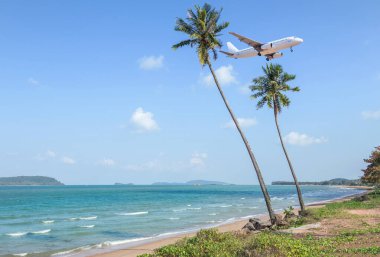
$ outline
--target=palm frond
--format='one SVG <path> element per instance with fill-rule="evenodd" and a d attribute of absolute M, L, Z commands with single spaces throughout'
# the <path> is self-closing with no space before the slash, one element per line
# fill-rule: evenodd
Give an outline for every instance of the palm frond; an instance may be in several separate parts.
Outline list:
<path fill-rule="evenodd" d="M 289 81 L 294 80 L 296 76 L 288 73 L 284 72 L 282 66 L 278 64 L 274 64 L 270 63 L 262 67 L 264 75 L 257 77 L 252 80 L 253 84 L 249 87 L 253 93 L 251 96 L 252 99 L 258 99 L 257 106 L 258 109 L 262 108 L 266 104 L 268 108 L 272 109 L 274 108 L 276 113 L 280 113 L 284 107 L 288 107 L 290 105 L 291 101 L 285 93 L 288 91 L 296 92 L 300 91 L 299 87 L 291 87 L 286 83 Z"/>
<path fill-rule="evenodd" d="M 190 39 L 188 40 L 184 40 L 172 46 L 173 49 L 175 50 L 182 47 L 187 46 L 189 46 L 190 44 L 191 47 L 198 41 L 194 39 Z"/>
<path fill-rule="evenodd" d="M 215 61 L 218 56 L 216 49 L 221 47 L 222 43 L 219 38 L 221 31 L 229 26 L 229 22 L 223 22 L 219 23 L 220 16 L 222 9 L 219 11 L 214 8 L 210 5 L 206 3 L 203 6 L 195 5 L 193 9 L 188 10 L 186 19 L 177 18 L 176 23 L 175 30 L 186 34 L 190 38 L 173 45 L 173 50 L 185 46 L 196 47 L 196 51 L 198 56 L 199 61 L 202 66 L 206 64 L 211 55 Z"/>

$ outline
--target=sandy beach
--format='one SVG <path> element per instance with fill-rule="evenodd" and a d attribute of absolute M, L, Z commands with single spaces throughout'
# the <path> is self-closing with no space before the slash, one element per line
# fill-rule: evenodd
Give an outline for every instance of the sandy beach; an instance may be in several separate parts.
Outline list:
<path fill-rule="evenodd" d="M 147 253 L 153 253 L 154 249 L 162 247 L 166 245 L 172 244 L 181 239 L 194 236 L 196 234 L 196 230 L 195 232 L 187 233 L 182 234 L 154 240 L 149 242 L 141 242 L 133 246 L 123 249 L 121 249 L 104 253 L 99 253 L 90 256 L 103 257 L 135 257 L 142 254 Z M 225 224 L 215 227 L 219 232 L 227 232 L 240 231 L 244 225 L 249 221 L 247 220 L 240 220 L 229 224 Z M 318 208 L 323 206 L 327 203 L 336 202 L 346 201 L 358 196 L 369 193 L 369 191 L 366 192 L 349 196 L 338 199 L 316 203 L 306 205 L 310 208 Z M 269 219 L 268 215 L 262 214 L 263 215 L 254 216 L 260 219 L 265 220 Z M 367 187 L 359 187 L 361 189 L 369 190 L 373 188 Z M 295 208 L 295 212 L 299 209 Z"/>

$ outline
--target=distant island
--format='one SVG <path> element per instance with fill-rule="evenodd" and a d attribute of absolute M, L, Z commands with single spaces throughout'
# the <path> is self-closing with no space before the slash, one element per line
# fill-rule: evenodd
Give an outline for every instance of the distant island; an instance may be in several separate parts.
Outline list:
<path fill-rule="evenodd" d="M 341 178 L 337 178 L 333 179 L 319 182 L 299 182 L 300 185 L 336 185 L 355 186 L 362 185 L 361 181 L 359 179 L 353 180 Z M 292 181 L 274 181 L 273 180 L 272 185 L 294 185 L 294 182 Z"/>
<path fill-rule="evenodd" d="M 52 186 L 57 186 L 64 185 L 64 184 L 57 180 L 53 178 L 44 176 L 18 176 L 14 177 L 0 177 L 0 186 L 15 186 L 30 185 L 37 186 L 41 185 Z"/>
<path fill-rule="evenodd" d="M 178 182 L 158 182 L 151 184 L 154 185 L 231 185 L 233 184 L 222 182 L 216 181 L 198 180 L 192 180 L 184 183 Z"/>

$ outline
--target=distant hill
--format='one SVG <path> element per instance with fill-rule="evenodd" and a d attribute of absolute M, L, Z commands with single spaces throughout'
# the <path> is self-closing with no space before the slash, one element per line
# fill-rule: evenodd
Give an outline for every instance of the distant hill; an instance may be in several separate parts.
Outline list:
<path fill-rule="evenodd" d="M 343 185 L 352 186 L 361 185 L 361 183 L 359 179 L 353 180 L 342 178 L 337 178 L 333 179 L 319 182 L 299 182 L 300 185 Z M 294 182 L 292 181 L 274 181 L 273 180 L 272 185 L 294 185 Z"/>
<path fill-rule="evenodd" d="M 55 185 L 53 186 L 60 185 L 64 185 L 64 184 L 51 177 L 39 176 L 19 176 L 15 177 L 0 177 L 0 185 L 5 186 L 28 185 Z"/>
<path fill-rule="evenodd" d="M 151 185 L 233 185 L 228 183 L 216 181 L 198 180 L 192 180 L 184 183 L 178 182 L 156 182 Z"/>

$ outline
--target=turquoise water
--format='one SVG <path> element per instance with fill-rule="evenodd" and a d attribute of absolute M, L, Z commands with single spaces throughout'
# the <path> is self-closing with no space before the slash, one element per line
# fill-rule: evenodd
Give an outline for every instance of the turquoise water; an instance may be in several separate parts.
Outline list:
<path fill-rule="evenodd" d="M 31 187 L 0 187 L 0 256 L 77 256 L 84 256 L 99 251 L 124 247 L 129 243 L 148 238 L 153 238 L 234 221 L 249 216 L 265 213 L 265 206 L 259 186 L 79 186 Z M 302 188 L 306 203 L 324 201 L 342 197 L 360 192 L 359 190 L 324 186 L 306 186 Z M 290 205 L 297 205 L 296 192 L 294 186 L 268 186 L 272 198 L 273 209 L 279 210 Z"/>

